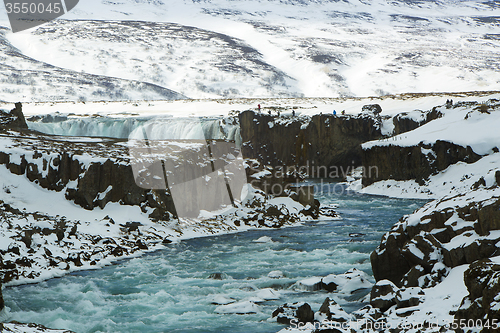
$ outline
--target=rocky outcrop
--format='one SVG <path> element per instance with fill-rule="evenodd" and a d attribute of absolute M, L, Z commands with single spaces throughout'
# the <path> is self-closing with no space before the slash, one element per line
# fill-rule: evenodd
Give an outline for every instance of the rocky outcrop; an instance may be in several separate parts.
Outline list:
<path fill-rule="evenodd" d="M 373 286 L 370 295 L 370 305 L 381 310 L 383 312 L 384 312 L 394 305 L 396 305 L 396 292 L 398 289 L 396 285 L 392 282 L 388 280 L 380 280 Z"/>
<path fill-rule="evenodd" d="M 89 140 L 68 139 L 48 136 L 40 134 L 19 132 L 17 134 L 11 130 L 9 134 L 0 134 L 6 140 L 6 144 L 0 152 L 0 163 L 6 166 L 13 174 L 26 176 L 26 178 L 44 188 L 56 191 L 64 191 L 66 198 L 86 209 L 103 208 L 107 203 L 114 202 L 126 205 L 138 205 L 145 211 L 150 211 L 150 217 L 159 220 L 168 220 L 176 213 L 171 197 L 166 190 L 162 191 L 142 188 L 136 184 L 131 165 L 127 148 L 122 141 L 105 139 Z"/>
<path fill-rule="evenodd" d="M 245 158 L 254 158 L 267 165 L 275 166 L 283 166 L 308 167 L 308 174 L 312 177 L 335 178 L 336 173 L 341 178 L 343 170 L 361 165 L 361 151 L 360 144 L 367 141 L 381 138 L 380 124 L 378 119 L 372 115 L 363 114 L 356 116 L 316 115 L 312 117 L 277 117 L 246 110 L 239 115 L 239 119 L 243 146 L 242 151 Z M 318 170 L 317 165 L 326 168 Z"/>
<path fill-rule="evenodd" d="M 320 322 L 326 321 L 331 322 L 344 323 L 352 320 L 352 316 L 345 312 L 340 305 L 335 302 L 334 300 L 327 297 L 322 304 L 318 311 L 315 315 L 315 319 Z"/>
<path fill-rule="evenodd" d="M 170 230 L 154 223 L 148 226 L 143 225 L 138 222 L 129 222 L 115 221 L 111 218 L 107 217 L 95 222 L 91 232 L 88 227 L 89 222 L 71 221 L 63 216 L 52 216 L 36 212 L 27 212 L 16 209 L 5 203 L 0 201 L 0 218 L 2 222 L 2 233 L 5 238 L 0 250 L 0 284 L 18 280 L 39 280 L 41 276 L 59 275 L 70 270 L 85 268 L 88 269 L 106 264 L 118 257 L 125 256 L 157 247 L 168 242 L 172 235 Z"/>
<path fill-rule="evenodd" d="M 483 323 L 489 322 L 492 327 L 492 323 L 500 321 L 500 264 L 492 262 L 490 259 L 481 259 L 471 264 L 464 274 L 464 281 L 469 293 L 463 300 L 459 308 L 456 312 L 454 317 L 458 322 L 471 320 L 475 323 L 477 319 L 482 319 Z M 482 332 L 497 332 L 498 329 L 491 327 L 483 327 Z M 463 328 L 457 330 L 459 332 L 467 332 L 472 331 L 473 325 L 471 325 L 471 331 Z"/>
<path fill-rule="evenodd" d="M 411 131 L 431 121 L 439 118 L 444 115 L 435 107 L 429 112 L 416 111 L 410 112 L 404 112 L 400 113 L 393 117 L 392 122 L 393 120 L 394 129 L 392 135 L 396 135 L 407 132 Z M 420 112 L 419 117 L 414 117 L 410 116 L 411 113 L 415 113 Z"/>
<path fill-rule="evenodd" d="M 378 104 L 364 105 L 361 112 L 358 116 L 321 114 L 310 117 L 302 116 L 278 116 L 250 111 L 246 111 L 239 114 L 240 131 L 243 144 L 243 155 L 247 158 L 253 158 L 265 165 L 278 166 L 309 166 L 309 176 L 318 178 L 328 176 L 333 167 L 345 169 L 354 166 L 360 166 L 363 156 L 360 144 L 372 140 L 379 139 L 383 136 L 380 128 L 382 119 L 380 116 L 381 108 Z M 408 112 L 401 113 L 391 118 L 394 125 L 394 134 L 398 134 L 412 130 L 443 115 L 435 107 L 432 111 L 422 112 L 418 120 L 408 116 Z M 317 175 L 311 174 L 311 168 L 320 166 L 329 168 L 325 175 L 318 174 L 325 170 L 317 170 Z"/>
<path fill-rule="evenodd" d="M 25 333 L 75 333 L 69 330 L 50 329 L 42 325 L 37 324 L 33 323 L 21 323 L 14 321 L 8 323 L 0 323 L 0 332 Z"/>
<path fill-rule="evenodd" d="M 396 180 L 408 180 L 413 179 L 422 185 L 429 176 L 445 169 L 449 166 L 458 162 L 474 163 L 482 157 L 475 153 L 469 146 L 465 147 L 446 141 L 437 140 L 434 144 L 430 144 L 419 143 L 417 146 L 411 146 L 405 147 L 394 145 L 375 146 L 362 150 L 363 169 L 371 171 L 364 174 L 362 180 L 363 186 L 368 186 L 378 181 L 391 179 Z"/>
<path fill-rule="evenodd" d="M 276 317 L 278 323 L 285 324 L 289 325 L 294 319 L 298 322 L 305 323 L 314 321 L 314 313 L 311 308 L 309 304 L 304 302 L 297 302 L 289 304 L 287 303 L 277 308 L 272 314 L 272 318 Z"/>
<path fill-rule="evenodd" d="M 19 102 L 15 104 L 15 108 L 8 112 L 4 110 L 0 110 L 0 127 L 6 129 L 27 129 L 28 127 L 24 115 L 22 111 L 22 104 Z"/>
<path fill-rule="evenodd" d="M 440 282 L 446 276 L 449 269 L 464 264 L 469 264 L 481 258 L 487 258 L 500 252 L 495 244 L 500 240 L 490 235 L 490 231 L 500 230 L 500 198 L 496 197 L 476 202 L 464 202 L 459 206 L 447 206 L 446 203 L 459 199 L 462 195 L 438 202 L 438 206 L 444 206 L 440 209 L 432 209 L 434 202 L 428 204 L 412 215 L 402 218 L 389 232 L 384 235 L 380 244 L 371 255 L 372 270 L 377 281 L 385 279 L 390 280 L 398 286 L 413 287 L 428 287 Z"/>

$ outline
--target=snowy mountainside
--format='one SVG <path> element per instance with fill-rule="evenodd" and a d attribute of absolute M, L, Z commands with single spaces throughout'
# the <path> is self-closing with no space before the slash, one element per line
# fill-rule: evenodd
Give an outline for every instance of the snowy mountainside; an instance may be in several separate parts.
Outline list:
<path fill-rule="evenodd" d="M 17 49 L 5 38 L 7 28 L 0 28 L 0 57 L 2 64 L 2 70 L 0 70 L 0 89 L 5 99 L 14 100 L 24 100 L 26 96 L 32 96 L 33 100 L 78 100 L 82 101 L 95 100 L 136 99 L 140 98 L 157 99 L 183 99 L 185 96 L 157 85 L 139 81 L 72 71 L 34 59 L 22 53 Z"/>
<path fill-rule="evenodd" d="M 478 160 L 463 160 L 446 166 L 441 170 L 436 170 L 424 181 L 416 179 L 401 180 L 390 177 L 374 183 L 361 189 L 360 182 L 352 186 L 363 193 L 410 198 L 440 198 L 447 195 L 466 193 L 479 187 L 489 188 L 496 183 L 495 177 L 500 169 L 500 138 L 498 132 L 498 125 L 500 121 L 500 100 L 493 98 L 483 102 L 459 102 L 447 107 L 443 106 L 435 108 L 444 115 L 443 116 L 409 132 L 404 133 L 391 137 L 368 142 L 362 145 L 364 151 L 369 152 L 374 149 L 394 149 L 413 148 L 419 151 L 423 160 L 431 161 L 428 164 L 439 164 L 436 148 L 436 142 L 446 142 L 469 151 L 476 156 Z"/>
<path fill-rule="evenodd" d="M 191 92 L 196 91 L 198 97 L 214 97 L 265 95 L 271 90 L 275 96 L 292 94 L 287 88 L 293 79 L 276 68 L 262 61 L 259 52 L 240 40 L 218 33 L 179 24 L 133 21 L 56 21 L 41 27 L 34 33 L 52 48 L 62 50 L 68 45 L 72 46 L 63 53 L 50 56 L 71 60 L 71 68 L 77 71 L 89 71 L 114 77 L 119 77 L 146 82 L 151 82 L 164 87 L 172 87 L 179 91 Z"/>
<path fill-rule="evenodd" d="M 23 53 L 38 60 L 70 70 L 146 82 L 176 91 L 191 98 L 306 96 L 360 96 L 393 94 L 405 92 L 498 90 L 499 38 L 498 30 L 500 7 L 493 1 L 231 1 L 226 0 L 165 2 L 124 0 L 119 2 L 93 0 L 81 3 L 63 18 L 25 33 L 9 34 L 8 40 Z M 25 101 L 41 100 L 38 95 L 28 91 L 4 98 Z M 46 96 L 55 94 L 46 86 Z"/>

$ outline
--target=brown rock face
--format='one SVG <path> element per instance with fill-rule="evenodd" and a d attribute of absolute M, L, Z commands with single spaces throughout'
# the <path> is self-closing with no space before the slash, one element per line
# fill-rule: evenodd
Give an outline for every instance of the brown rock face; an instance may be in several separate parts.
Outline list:
<path fill-rule="evenodd" d="M 396 304 L 396 293 L 398 289 L 391 281 L 387 280 L 380 280 L 373 286 L 370 295 L 370 305 L 376 308 L 380 309 L 380 311 L 384 312 L 394 305 Z"/>
<path fill-rule="evenodd" d="M 159 190 L 145 189 L 136 185 L 127 148 L 121 140 L 107 140 L 97 143 L 73 140 L 22 131 L 17 133 L 11 130 L 10 134 L 4 135 L 11 139 L 11 146 L 2 147 L 0 154 L 0 164 L 4 164 L 13 174 L 26 176 L 26 178 L 44 188 L 56 191 L 65 191 L 66 198 L 86 209 L 103 208 L 108 202 L 114 202 L 126 205 L 139 205 L 144 212 L 151 207 L 150 217 L 159 220 L 168 220 L 175 212 L 173 201 L 167 190 Z M 17 156 L 13 156 L 12 147 L 17 149 Z"/>
<path fill-rule="evenodd" d="M 459 323 L 461 319 L 476 321 L 474 320 L 482 319 L 484 323 L 487 321 L 491 322 L 500 320 L 500 265 L 491 261 L 490 259 L 483 259 L 472 263 L 468 269 L 464 273 L 464 279 L 469 295 L 463 299 L 461 305 L 455 314 L 455 318 Z M 497 332 L 497 329 L 484 327 L 481 332 Z M 457 330 L 460 332 L 464 332 L 464 330 Z"/>
<path fill-rule="evenodd" d="M 409 112 L 403 112 L 393 117 L 394 130 L 393 135 L 396 135 L 413 130 L 425 124 L 430 121 L 437 119 L 443 116 L 443 114 L 435 108 L 433 108 L 432 111 L 426 113 L 422 112 L 424 116 L 423 120 L 417 121 L 407 116 Z"/>
<path fill-rule="evenodd" d="M 479 160 L 481 156 L 475 153 L 469 146 L 465 147 L 459 146 L 450 142 L 437 140 L 433 145 L 420 143 L 418 146 L 402 147 L 393 145 L 383 146 L 376 146 L 362 151 L 363 166 L 365 170 L 376 169 L 378 172 L 371 172 L 363 176 L 363 186 L 367 186 L 378 181 L 391 179 L 398 180 L 408 180 L 413 179 L 422 184 L 429 176 L 447 168 L 447 167 L 460 161 L 468 163 L 473 163 Z M 427 152 L 432 149 L 432 153 Z"/>
<path fill-rule="evenodd" d="M 325 178 L 329 176 L 335 176 L 335 171 L 342 177 L 340 168 L 346 169 L 361 165 L 361 151 L 360 144 L 367 141 L 376 139 L 382 136 L 379 128 L 379 124 L 376 118 L 364 115 L 353 116 L 316 115 L 311 118 L 298 118 L 289 120 L 264 114 L 255 113 L 251 111 L 247 111 L 240 113 L 239 117 L 243 147 L 243 155 L 247 158 L 254 158 L 265 164 L 275 166 L 309 166 L 311 171 L 313 166 L 327 167 L 324 169 L 315 168 L 317 174 L 312 177 Z"/>
<path fill-rule="evenodd" d="M 492 198 L 483 201 L 468 203 L 463 206 L 448 207 L 433 211 L 429 214 L 423 214 L 418 223 L 408 223 L 408 217 L 404 217 L 383 237 L 379 246 L 371 255 L 372 270 L 377 281 L 385 279 L 390 280 L 398 286 L 415 287 L 428 287 L 440 282 L 447 273 L 448 269 L 463 264 L 469 264 L 477 260 L 489 257 L 500 253 L 496 245 L 500 239 L 493 239 L 488 236 L 492 230 L 500 230 L 500 225 L 498 221 L 500 217 L 500 198 Z M 454 243 L 453 247 L 443 245 Z M 427 206 L 425 206 L 420 210 L 425 210 Z"/>
<path fill-rule="evenodd" d="M 299 302 L 289 304 L 287 303 L 277 308 L 272 314 L 272 318 L 276 317 L 278 323 L 286 324 L 288 325 L 294 319 L 298 321 L 303 323 L 308 322 L 312 322 L 314 319 L 314 313 L 308 303 Z"/>
<path fill-rule="evenodd" d="M 15 108 L 8 112 L 0 111 L 0 126 L 4 128 L 13 129 L 27 129 L 28 127 L 24 115 L 22 111 L 22 104 L 19 102 L 15 104 Z"/>

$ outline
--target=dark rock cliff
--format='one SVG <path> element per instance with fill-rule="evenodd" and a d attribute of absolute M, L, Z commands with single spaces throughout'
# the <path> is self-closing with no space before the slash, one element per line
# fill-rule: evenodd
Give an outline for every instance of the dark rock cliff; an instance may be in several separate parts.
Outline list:
<path fill-rule="evenodd" d="M 363 176 L 363 186 L 367 186 L 378 181 L 391 179 L 398 180 L 406 180 L 415 179 L 419 184 L 423 185 L 425 180 L 431 175 L 443 170 L 449 166 L 458 162 L 474 163 L 482 157 L 475 153 L 469 146 L 465 147 L 461 146 L 445 141 L 438 140 L 432 144 L 420 143 L 416 146 L 405 147 L 394 145 L 375 146 L 362 151 L 363 166 L 365 170 L 376 170 L 376 172 L 369 172 Z"/>
<path fill-rule="evenodd" d="M 0 137 L 9 138 L 11 143 L 4 146 L 0 152 L 0 164 L 5 165 L 10 172 L 17 175 L 24 175 L 31 181 L 46 189 L 57 191 L 65 191 L 66 198 L 86 209 L 97 207 L 103 208 L 108 202 L 115 202 L 126 205 L 139 205 L 143 211 L 151 211 L 150 217 L 159 220 L 168 220 L 175 212 L 173 202 L 167 191 L 145 189 L 136 185 L 129 159 L 127 146 L 121 140 L 110 140 L 106 139 L 90 141 L 74 139 L 70 140 L 28 132 L 16 132 L 11 130 L 9 134 L 0 134 Z"/>
<path fill-rule="evenodd" d="M 492 262 L 490 259 L 483 259 L 475 262 L 464 272 L 464 281 L 469 293 L 463 300 L 459 308 L 456 312 L 454 317 L 457 322 L 467 321 L 471 320 L 475 323 L 479 318 L 484 323 L 490 322 L 490 327 L 483 327 L 480 331 L 486 333 L 497 332 L 498 328 L 493 327 L 492 323 L 500 321 L 500 264 Z M 461 332 L 465 332 L 474 331 L 472 326 L 470 329 L 460 328 L 456 331 Z"/>
<path fill-rule="evenodd" d="M 393 135 L 397 135 L 403 133 L 408 132 L 417 128 L 431 121 L 439 118 L 444 115 L 435 107 L 429 112 L 424 112 L 420 111 L 420 119 L 418 120 L 408 116 L 410 112 L 404 112 L 400 113 L 393 117 L 393 122 L 394 128 Z M 419 112 L 418 110 L 413 112 Z"/>
<path fill-rule="evenodd" d="M 500 240 L 500 200 L 497 181 L 495 185 L 488 187 L 480 185 L 469 193 L 448 197 L 430 202 L 412 214 L 404 217 L 387 233 L 383 236 L 380 244 L 371 255 L 372 270 L 377 283 L 372 289 L 370 297 L 370 305 L 355 312 L 357 318 L 374 322 L 396 314 L 401 317 L 412 314 L 433 289 L 429 289 L 444 281 L 452 269 L 465 264 L 469 265 L 464 274 L 464 282 L 468 292 L 461 302 L 448 310 L 457 323 L 469 322 L 468 327 L 458 327 L 457 332 L 494 332 L 498 331 L 492 323 L 500 319 L 500 265 L 497 260 L 489 259 L 500 255 L 500 250 L 497 245 Z M 489 322 L 489 327 L 478 327 L 477 320 L 482 320 L 482 324 Z M 401 299 L 401 295 L 406 295 L 406 300 Z"/>
<path fill-rule="evenodd" d="M 344 170 L 361 165 L 362 152 L 360 147 L 361 143 L 382 137 L 379 120 L 377 117 L 364 115 L 350 116 L 316 115 L 312 117 L 297 117 L 293 118 L 279 117 L 247 111 L 241 113 L 239 117 L 243 146 L 242 150 L 245 158 L 254 158 L 267 165 L 275 166 L 309 166 L 309 176 L 327 178 L 330 174 L 335 175 L 337 170 L 340 178 L 342 175 L 340 169 Z M 310 174 L 314 167 L 317 174 Z M 320 166 L 327 169 L 319 169 Z"/>
<path fill-rule="evenodd" d="M 15 108 L 9 112 L 3 111 L 5 110 L 0 110 L 0 127 L 8 129 L 27 129 L 28 127 L 24 116 L 22 110 L 22 104 L 19 102 L 15 104 Z"/>
<path fill-rule="evenodd" d="M 408 216 L 404 217 L 387 233 L 383 237 L 379 246 L 371 255 L 371 263 L 374 276 L 377 281 L 385 279 L 390 280 L 398 286 L 413 287 L 428 287 L 440 282 L 447 273 L 447 269 L 464 264 L 469 264 L 477 260 L 500 254 L 500 250 L 495 245 L 500 239 L 490 237 L 490 231 L 500 230 L 500 198 L 492 198 L 483 201 L 466 203 L 445 207 L 435 210 L 430 209 L 437 202 L 432 202 L 423 207 L 418 221 L 414 221 L 414 217 Z M 462 195 L 445 200 L 451 202 Z M 430 213 L 425 213 L 428 208 Z"/>

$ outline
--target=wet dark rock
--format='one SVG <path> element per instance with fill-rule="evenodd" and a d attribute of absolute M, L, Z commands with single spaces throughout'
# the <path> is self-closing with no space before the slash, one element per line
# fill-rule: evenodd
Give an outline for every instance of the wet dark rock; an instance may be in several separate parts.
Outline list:
<path fill-rule="evenodd" d="M 291 320 L 295 319 L 299 322 L 305 323 L 314 321 L 314 313 L 311 308 L 309 304 L 304 302 L 298 302 L 289 304 L 287 303 L 277 308 L 272 314 L 272 318 L 277 317 L 277 322 L 280 323 L 290 325 Z"/>
<path fill-rule="evenodd" d="M 306 206 L 306 209 L 301 210 L 301 212 L 300 213 L 306 216 L 310 216 L 315 219 L 316 219 L 319 217 L 320 213 L 320 204 L 319 200 L 315 199 L 314 199 L 311 204 Z"/>
<path fill-rule="evenodd" d="M 218 272 L 216 273 L 211 273 L 208 277 L 208 279 L 218 280 L 222 280 L 226 278 L 227 276 L 223 273 Z"/>

